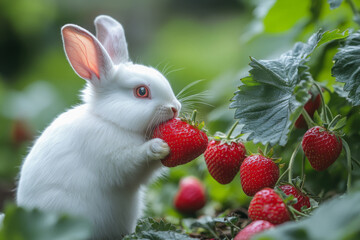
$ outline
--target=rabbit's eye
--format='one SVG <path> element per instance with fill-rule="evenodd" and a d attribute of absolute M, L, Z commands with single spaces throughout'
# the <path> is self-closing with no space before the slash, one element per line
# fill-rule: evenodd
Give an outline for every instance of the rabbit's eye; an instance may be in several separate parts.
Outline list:
<path fill-rule="evenodd" d="M 136 97 L 141 98 L 149 98 L 149 89 L 145 86 L 140 86 L 135 89 L 135 93 Z"/>

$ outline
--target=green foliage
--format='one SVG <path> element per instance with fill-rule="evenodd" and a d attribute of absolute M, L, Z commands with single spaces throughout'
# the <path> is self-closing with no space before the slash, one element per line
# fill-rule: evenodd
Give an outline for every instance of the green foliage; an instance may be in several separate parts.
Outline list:
<path fill-rule="evenodd" d="M 272 145 L 279 144 L 283 146 L 286 144 L 291 125 L 296 120 L 300 113 L 302 107 L 309 98 L 308 92 L 312 79 L 305 64 L 308 60 L 313 51 L 321 45 L 340 38 L 344 38 L 347 34 L 337 31 L 317 32 L 310 37 L 307 43 L 298 42 L 294 45 L 293 49 L 283 54 L 279 58 L 272 60 L 258 60 L 251 58 L 251 68 L 249 77 L 241 79 L 242 84 L 236 93 L 229 108 L 236 108 L 235 119 L 239 119 L 239 123 L 245 125 L 242 129 L 242 133 L 250 133 L 248 139 L 256 143 L 260 142 L 264 145 L 268 143 Z"/>
<path fill-rule="evenodd" d="M 189 229 L 194 229 L 201 228 L 206 230 L 210 232 L 214 232 L 216 224 L 224 224 L 228 226 L 234 226 L 238 220 L 238 218 L 237 217 L 213 218 L 209 216 L 205 216 L 198 219 L 185 219 L 183 220 L 183 224 Z"/>
<path fill-rule="evenodd" d="M 340 48 L 338 53 L 335 55 L 334 59 L 335 63 L 332 69 L 332 73 L 338 82 L 345 83 L 343 90 L 349 94 L 347 96 L 353 105 L 360 105 L 360 72 L 359 68 L 360 62 L 360 32 L 355 32 L 348 37 L 345 42 L 344 46 Z"/>
<path fill-rule="evenodd" d="M 162 220 L 158 221 L 157 221 L 152 218 L 145 218 L 147 219 L 143 219 L 139 220 L 138 224 L 137 224 L 135 232 L 131 234 L 124 237 L 123 239 L 126 240 L 138 239 L 161 240 L 166 240 L 170 239 L 179 240 L 189 240 L 193 239 L 186 235 L 177 230 L 175 226 Z"/>
<path fill-rule="evenodd" d="M 54 213 L 48 213 L 37 210 L 29 210 L 11 205 L 6 208 L 3 226 L 0 231 L 0 240 L 50 240 L 48 239 L 57 240 L 76 240 L 87 239 L 90 237 L 91 229 L 90 224 L 82 219 L 62 215 L 58 215 Z"/>
<path fill-rule="evenodd" d="M 360 238 L 360 208 L 353 206 L 357 206 L 360 200 L 360 192 L 354 194 L 341 196 L 323 203 L 319 208 L 314 211 L 312 216 L 300 221 L 284 224 L 268 231 L 255 237 L 254 240 L 276 240 L 280 239 L 293 240 L 309 240 L 318 239 L 337 240 L 341 239 L 356 240 Z"/>
<path fill-rule="evenodd" d="M 298 1 L 295 5 L 293 1 L 284 0 L 277 0 L 264 19 L 264 25 L 265 31 L 273 33 L 285 31 L 289 29 L 300 20 L 310 15 L 309 9 L 311 1 L 307 0 Z M 286 21 L 283 20 L 286 19 Z"/>

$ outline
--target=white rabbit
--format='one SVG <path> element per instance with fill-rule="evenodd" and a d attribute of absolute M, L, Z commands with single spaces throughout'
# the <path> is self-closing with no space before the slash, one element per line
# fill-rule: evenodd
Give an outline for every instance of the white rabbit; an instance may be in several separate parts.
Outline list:
<path fill-rule="evenodd" d="M 37 140 L 26 158 L 21 168 L 16 200 L 18 205 L 31 208 L 35 207 L 44 210 L 64 212 L 85 217 L 91 221 L 94 227 L 93 239 L 107 239 L 118 238 L 133 231 L 144 206 L 142 198 L 144 184 L 157 173 L 161 166 L 160 160 L 169 154 L 169 147 L 163 140 L 146 138 L 152 129 L 161 122 L 176 117 L 182 105 L 176 98 L 168 81 L 161 73 L 152 68 L 130 62 L 123 27 L 111 17 L 102 15 L 95 19 L 97 37 L 77 25 L 69 24 L 62 27 L 62 36 L 65 53 L 70 64 L 76 73 L 88 82 L 82 94 L 83 104 L 77 106 L 60 115 L 48 126 Z"/>

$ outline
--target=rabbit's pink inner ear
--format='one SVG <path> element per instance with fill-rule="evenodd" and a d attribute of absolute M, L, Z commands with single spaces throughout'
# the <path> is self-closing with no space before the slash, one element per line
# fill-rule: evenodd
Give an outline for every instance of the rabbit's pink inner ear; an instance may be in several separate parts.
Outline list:
<path fill-rule="evenodd" d="M 86 33 L 79 30 L 73 27 L 65 27 L 62 32 L 66 54 L 71 65 L 78 75 L 83 78 L 88 80 L 92 79 L 94 73 L 99 80 L 100 77 L 98 53 L 97 45 L 92 37 Z"/>

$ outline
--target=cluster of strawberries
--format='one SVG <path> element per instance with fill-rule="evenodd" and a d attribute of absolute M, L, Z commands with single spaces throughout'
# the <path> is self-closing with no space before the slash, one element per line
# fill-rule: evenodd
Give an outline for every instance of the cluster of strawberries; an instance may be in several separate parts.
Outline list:
<path fill-rule="evenodd" d="M 239 171 L 242 188 L 245 194 L 253 197 L 248 208 L 249 217 L 253 222 L 241 231 L 235 239 L 247 239 L 253 234 L 293 219 L 304 210 L 310 208 L 310 199 L 300 188 L 290 184 L 279 184 L 279 167 L 276 160 L 265 154 L 252 154 L 246 157 L 246 150 L 244 144 L 235 137 L 230 137 L 237 123 L 232 128 L 227 135 L 219 134 L 209 141 L 206 133 L 202 131 L 203 123 L 199 123 L 194 120 L 173 119 L 160 125 L 152 137 L 158 137 L 167 142 L 170 148 L 170 154 L 167 158 L 162 160 L 163 166 L 174 167 L 191 161 L 203 153 L 209 173 L 215 180 L 222 184 L 229 184 Z M 339 136 L 324 127 L 316 126 L 309 129 L 302 138 L 302 148 L 312 167 L 318 171 L 324 170 L 336 161 L 342 150 L 342 142 Z M 180 188 L 175 198 L 174 205 L 180 212 L 193 212 L 205 206 L 205 190 L 200 181 L 193 177 L 187 177 L 180 182 Z M 320 104 L 320 96 L 318 95 L 309 100 L 304 108 L 311 118 Z M 294 127 L 301 128 L 308 127 L 305 121 L 301 115 L 296 122 Z"/>

